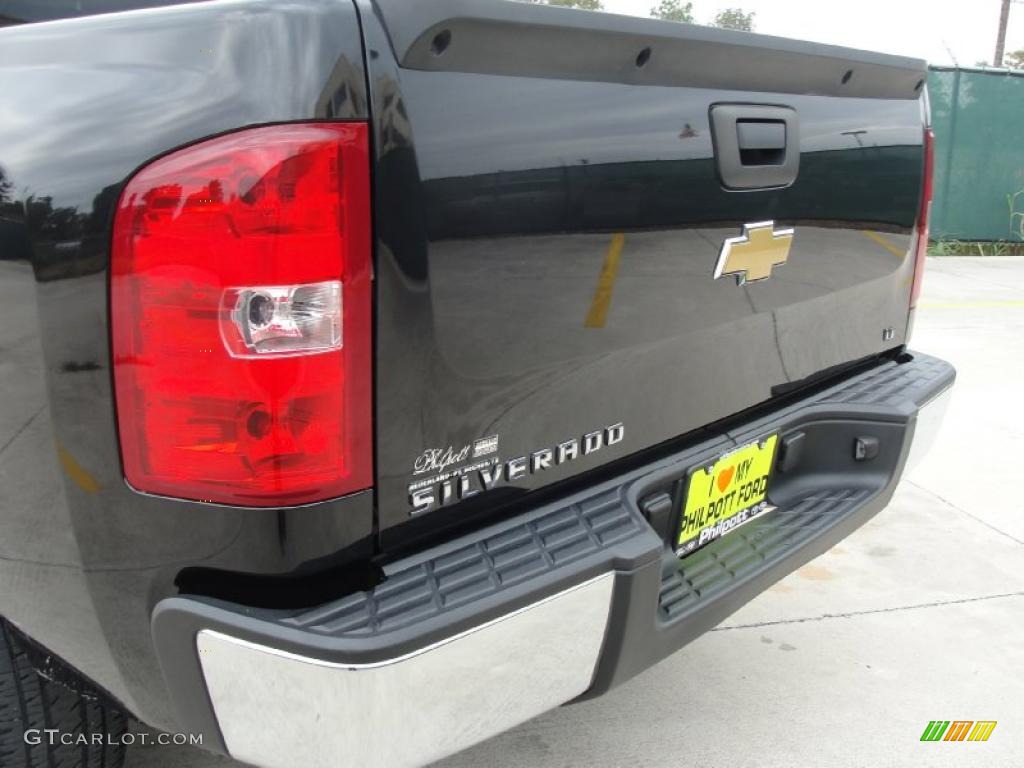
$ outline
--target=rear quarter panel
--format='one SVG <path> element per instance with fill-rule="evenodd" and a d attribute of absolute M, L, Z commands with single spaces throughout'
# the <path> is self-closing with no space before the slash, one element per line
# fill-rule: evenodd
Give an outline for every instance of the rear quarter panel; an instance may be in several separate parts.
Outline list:
<path fill-rule="evenodd" d="M 147 723 L 169 728 L 174 726 L 150 637 L 150 609 L 162 597 L 175 593 L 174 578 L 187 565 L 266 574 L 288 573 L 324 561 L 372 551 L 372 499 L 369 493 L 301 510 L 240 510 L 143 496 L 126 487 L 122 477 L 112 396 L 107 314 L 107 273 L 112 212 L 123 184 L 138 167 L 161 153 L 217 133 L 251 125 L 281 121 L 366 117 L 363 59 L 356 10 L 347 0 L 296 0 L 274 3 L 229 0 L 0 28 L 0 174 L 0 435 L 0 613 L 93 679 Z"/>

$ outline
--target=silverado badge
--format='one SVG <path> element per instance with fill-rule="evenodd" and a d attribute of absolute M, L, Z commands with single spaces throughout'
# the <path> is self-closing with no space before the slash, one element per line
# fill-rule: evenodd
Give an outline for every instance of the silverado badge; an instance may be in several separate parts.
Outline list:
<path fill-rule="evenodd" d="M 736 275 L 737 285 L 768 279 L 771 275 L 773 267 L 786 264 L 794 234 L 794 229 L 775 230 L 773 221 L 744 224 L 742 236 L 725 239 L 715 269 L 714 280 L 726 275 Z"/>
<path fill-rule="evenodd" d="M 624 424 L 618 423 L 550 446 L 545 446 L 504 461 L 497 456 L 499 436 L 495 434 L 462 445 L 428 449 L 415 460 L 413 471 L 415 478 L 408 488 L 412 515 L 416 516 L 457 502 L 506 484 L 517 484 L 528 476 L 554 469 L 602 450 L 616 446 L 624 440 Z M 417 477 L 429 472 L 429 477 Z"/>

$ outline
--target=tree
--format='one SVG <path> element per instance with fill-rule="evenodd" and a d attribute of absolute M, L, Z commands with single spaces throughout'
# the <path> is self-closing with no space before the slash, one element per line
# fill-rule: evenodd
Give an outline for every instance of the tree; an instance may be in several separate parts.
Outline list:
<path fill-rule="evenodd" d="M 1002 0 L 1000 18 L 997 36 L 997 40 L 993 62 L 998 66 L 999 62 L 1003 61 L 1004 57 L 1005 42 L 1008 24 L 1011 0 Z"/>
<path fill-rule="evenodd" d="M 528 2 L 539 4 L 580 9 L 594 11 L 604 11 L 602 0 L 525 0 Z"/>
<path fill-rule="evenodd" d="M 686 23 L 694 23 L 693 10 L 693 3 L 680 0 L 660 0 L 658 5 L 651 8 L 650 12 L 651 16 L 664 20 Z"/>
<path fill-rule="evenodd" d="M 740 8 L 726 8 L 719 11 L 712 22 L 712 26 L 729 29 L 750 32 L 754 30 L 754 12 L 745 12 Z"/>
<path fill-rule="evenodd" d="M 2 166 L 0 168 L 0 205 L 4 204 L 11 200 L 11 194 L 13 191 L 13 183 L 7 179 L 6 174 Z"/>
<path fill-rule="evenodd" d="M 1024 69 L 1024 49 L 1021 49 L 1007 54 L 1004 58 L 1004 66 L 1014 69 Z"/>

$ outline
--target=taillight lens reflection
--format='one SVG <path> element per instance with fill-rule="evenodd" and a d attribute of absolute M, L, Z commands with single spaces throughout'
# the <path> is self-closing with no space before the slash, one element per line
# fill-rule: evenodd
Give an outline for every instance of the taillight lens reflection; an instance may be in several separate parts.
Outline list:
<path fill-rule="evenodd" d="M 126 479 L 135 489 L 158 494 L 247 506 L 276 506 L 309 503 L 371 486 L 369 156 L 365 123 L 282 125 L 251 129 L 202 142 L 158 159 L 133 177 L 121 195 L 114 224 L 111 288 L 113 351 L 120 438 Z"/>

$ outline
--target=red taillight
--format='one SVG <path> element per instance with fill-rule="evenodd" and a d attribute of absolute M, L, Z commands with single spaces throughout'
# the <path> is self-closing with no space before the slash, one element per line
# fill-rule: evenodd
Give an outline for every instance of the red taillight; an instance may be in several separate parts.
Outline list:
<path fill-rule="evenodd" d="M 922 288 L 924 268 L 929 236 L 929 220 L 933 194 L 934 152 L 934 134 L 930 129 L 926 129 L 924 135 L 924 158 L 923 181 L 921 204 L 917 221 L 917 239 L 915 256 L 914 275 L 910 306 L 915 307 Z"/>
<path fill-rule="evenodd" d="M 122 194 L 115 215 L 111 273 L 112 341 L 120 439 L 126 480 L 137 490 L 163 495 L 245 506 L 278 506 L 310 503 L 366 488 L 372 484 L 371 423 L 369 165 L 367 125 L 358 123 L 283 125 L 249 129 L 196 144 L 156 160 L 132 177 Z"/>

